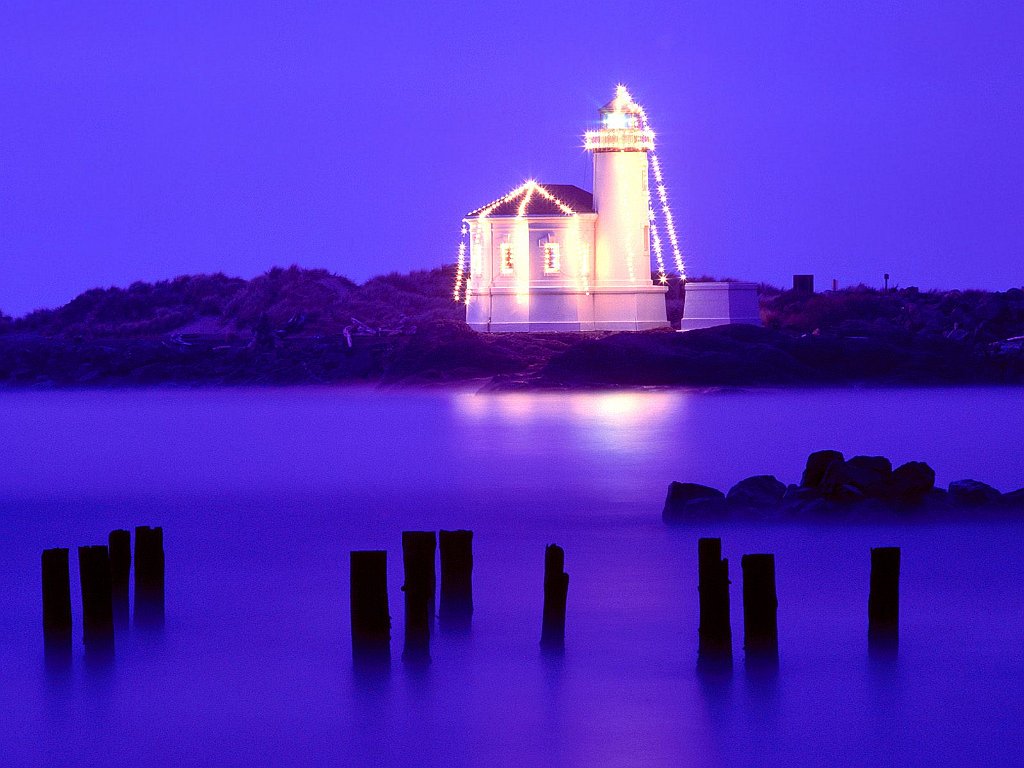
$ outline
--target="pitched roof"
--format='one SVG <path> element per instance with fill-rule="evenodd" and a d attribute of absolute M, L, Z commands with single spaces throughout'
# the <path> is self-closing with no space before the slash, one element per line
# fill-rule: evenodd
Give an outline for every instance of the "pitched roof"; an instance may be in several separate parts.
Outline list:
<path fill-rule="evenodd" d="M 541 184 L 535 182 L 528 182 L 492 203 L 481 207 L 469 213 L 466 217 L 475 217 L 483 214 L 487 216 L 517 216 L 524 197 L 531 192 L 528 203 L 523 211 L 523 216 L 559 216 L 566 215 L 566 211 L 557 204 L 556 200 L 575 213 L 594 213 L 592 193 L 573 185 Z M 550 197 L 542 193 L 547 192 Z"/>

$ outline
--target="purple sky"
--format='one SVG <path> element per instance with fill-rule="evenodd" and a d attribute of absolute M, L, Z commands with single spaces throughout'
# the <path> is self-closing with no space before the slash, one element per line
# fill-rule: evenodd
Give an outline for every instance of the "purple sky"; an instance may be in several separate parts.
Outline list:
<path fill-rule="evenodd" d="M 651 115 L 690 272 L 785 283 L 793 272 L 814 272 L 820 281 L 880 283 L 885 270 L 901 285 L 1006 288 L 1024 280 L 1024 3 L 956 0 L 893 2 L 715 2 L 463 3 L 188 3 L 7 0 L 0 6 L 0 309 L 12 314 L 62 303 L 86 288 L 216 270 L 249 277 L 277 264 L 324 267 L 360 280 L 382 272 L 428 267 L 454 260 L 460 216 L 528 178 L 590 187 L 590 165 L 580 137 L 619 81 L 625 82 Z"/>

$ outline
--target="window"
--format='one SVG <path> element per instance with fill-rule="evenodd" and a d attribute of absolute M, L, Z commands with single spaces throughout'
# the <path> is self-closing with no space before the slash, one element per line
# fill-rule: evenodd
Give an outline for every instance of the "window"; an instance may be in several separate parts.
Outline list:
<path fill-rule="evenodd" d="M 500 255 L 500 274 L 506 276 L 514 274 L 514 250 L 512 244 L 507 242 L 502 242 L 499 247 Z"/>
<path fill-rule="evenodd" d="M 560 272 L 560 249 L 558 243 L 548 241 L 542 243 L 543 263 L 543 271 L 545 275 L 556 274 Z"/>

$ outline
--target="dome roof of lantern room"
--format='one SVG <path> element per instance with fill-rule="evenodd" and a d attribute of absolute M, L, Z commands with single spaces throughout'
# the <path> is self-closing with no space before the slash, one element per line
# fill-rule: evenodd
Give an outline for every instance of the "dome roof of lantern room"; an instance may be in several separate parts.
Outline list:
<path fill-rule="evenodd" d="M 642 114 L 642 108 L 634 101 L 627 88 L 622 85 L 617 85 L 614 98 L 599 109 L 601 113 L 619 113 Z"/>

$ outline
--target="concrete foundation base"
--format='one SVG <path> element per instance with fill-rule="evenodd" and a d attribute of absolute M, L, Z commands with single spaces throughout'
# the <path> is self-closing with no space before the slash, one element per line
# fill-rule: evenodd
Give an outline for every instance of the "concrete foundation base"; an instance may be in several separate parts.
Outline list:
<path fill-rule="evenodd" d="M 758 299 L 757 286 L 753 283 L 723 282 L 695 282 L 685 284 L 684 311 L 680 331 L 686 331 L 731 324 L 745 324 L 761 326 Z"/>
<path fill-rule="evenodd" d="M 518 292 L 513 289 L 496 287 L 486 292 L 472 293 L 467 310 L 467 322 L 472 329 L 481 332 L 571 332 L 605 330 L 616 331 L 637 331 L 671 327 L 666 317 L 665 286 L 594 287 L 587 292 L 565 287 L 554 288 L 531 286 L 529 291 Z"/>

